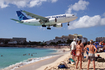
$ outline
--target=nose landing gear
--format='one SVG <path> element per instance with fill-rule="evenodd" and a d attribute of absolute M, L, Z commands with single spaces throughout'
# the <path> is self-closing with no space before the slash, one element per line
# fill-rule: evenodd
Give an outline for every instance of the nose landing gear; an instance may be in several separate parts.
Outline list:
<path fill-rule="evenodd" d="M 70 26 L 69 21 L 67 25 L 69 26 L 69 24 Z"/>

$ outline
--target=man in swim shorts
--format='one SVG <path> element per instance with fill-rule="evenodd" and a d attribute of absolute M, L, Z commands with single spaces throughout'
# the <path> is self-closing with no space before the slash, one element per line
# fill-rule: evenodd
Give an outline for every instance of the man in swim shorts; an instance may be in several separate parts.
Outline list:
<path fill-rule="evenodd" d="M 87 48 L 89 48 L 88 54 L 89 52 L 88 57 L 88 63 L 87 70 L 89 70 L 90 61 L 93 61 L 93 66 L 94 70 L 95 70 L 95 54 L 97 50 L 97 49 L 93 44 L 93 40 L 91 40 L 90 43 L 90 45 L 86 45 L 84 49 L 87 51 Z M 94 50 L 95 48 L 95 52 Z"/>
<path fill-rule="evenodd" d="M 75 59 L 76 51 L 76 39 L 73 39 L 73 42 L 71 44 L 71 51 L 72 59 L 75 60 L 74 57 Z"/>

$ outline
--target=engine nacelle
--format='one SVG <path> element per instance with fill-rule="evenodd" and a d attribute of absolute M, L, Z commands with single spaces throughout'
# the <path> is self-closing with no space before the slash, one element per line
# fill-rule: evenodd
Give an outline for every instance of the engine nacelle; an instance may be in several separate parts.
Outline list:
<path fill-rule="evenodd" d="M 58 23 L 52 26 L 56 27 L 63 27 L 62 23 Z"/>
<path fill-rule="evenodd" d="M 49 22 L 53 23 L 57 22 L 57 18 L 51 18 L 50 17 Z"/>

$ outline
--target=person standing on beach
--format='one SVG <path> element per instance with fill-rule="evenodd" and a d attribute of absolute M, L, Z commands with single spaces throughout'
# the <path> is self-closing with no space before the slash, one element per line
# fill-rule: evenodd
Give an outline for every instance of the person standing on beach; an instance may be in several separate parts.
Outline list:
<path fill-rule="evenodd" d="M 77 56 L 76 68 L 77 69 L 79 67 L 77 67 L 80 60 L 80 69 L 82 69 L 82 52 L 83 52 L 81 44 L 81 40 L 79 40 L 76 46 L 76 58 Z"/>
<path fill-rule="evenodd" d="M 84 47 L 86 44 L 86 43 L 83 39 L 81 43 L 82 51 L 82 60 L 84 63 Z"/>
<path fill-rule="evenodd" d="M 76 48 L 76 39 L 73 39 L 73 42 L 71 44 L 71 51 L 72 59 L 75 60 Z"/>
<path fill-rule="evenodd" d="M 84 50 L 85 49 L 87 51 L 86 49 L 89 48 L 88 55 L 88 65 L 87 70 L 89 70 L 90 60 L 94 61 L 93 62 L 93 66 L 94 70 L 95 70 L 95 54 L 97 50 L 97 48 L 93 45 L 93 41 L 91 39 L 90 44 L 90 45 L 85 46 Z M 95 52 L 94 50 L 95 48 Z"/>
<path fill-rule="evenodd" d="M 80 45 L 81 45 L 82 49 L 82 59 L 84 62 L 84 46 L 85 42 L 83 40 Z M 80 41 L 81 41 L 81 40 L 80 39 Z"/>

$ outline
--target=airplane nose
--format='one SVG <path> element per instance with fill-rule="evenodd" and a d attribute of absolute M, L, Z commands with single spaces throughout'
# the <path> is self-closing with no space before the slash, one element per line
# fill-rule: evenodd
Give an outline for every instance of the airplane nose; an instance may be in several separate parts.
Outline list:
<path fill-rule="evenodd" d="M 76 15 L 75 19 L 79 18 L 77 17 Z"/>
<path fill-rule="evenodd" d="M 74 16 L 73 20 L 75 20 L 79 17 L 76 16 Z"/>
<path fill-rule="evenodd" d="M 75 16 L 74 19 L 75 20 L 79 17 Z"/>

